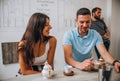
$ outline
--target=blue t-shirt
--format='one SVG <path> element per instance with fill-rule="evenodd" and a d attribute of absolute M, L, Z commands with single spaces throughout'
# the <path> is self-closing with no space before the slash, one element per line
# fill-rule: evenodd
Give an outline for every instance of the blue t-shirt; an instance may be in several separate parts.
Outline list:
<path fill-rule="evenodd" d="M 98 33 L 94 30 L 93 29 L 89 29 L 88 34 L 86 36 L 82 37 L 78 32 L 78 27 L 76 28 L 74 28 L 66 32 L 63 38 L 63 45 L 71 45 L 72 47 L 72 57 L 77 61 L 81 62 L 85 60 L 86 59 L 91 58 L 92 54 L 91 55 L 92 50 L 96 44 L 97 45 L 103 43 L 101 36 L 98 34 L 100 33 Z"/>

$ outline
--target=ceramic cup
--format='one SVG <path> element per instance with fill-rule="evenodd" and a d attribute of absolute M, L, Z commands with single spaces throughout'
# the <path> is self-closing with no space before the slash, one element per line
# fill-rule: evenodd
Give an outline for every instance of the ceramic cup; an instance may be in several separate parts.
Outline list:
<path fill-rule="evenodd" d="M 70 73 L 72 70 L 71 71 L 72 67 L 72 66 L 67 65 L 65 66 L 64 67 L 64 72 L 66 73 Z"/>

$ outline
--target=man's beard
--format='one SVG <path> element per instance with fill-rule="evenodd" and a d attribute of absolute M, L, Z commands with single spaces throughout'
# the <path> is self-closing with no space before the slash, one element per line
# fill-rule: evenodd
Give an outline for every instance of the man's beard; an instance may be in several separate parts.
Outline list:
<path fill-rule="evenodd" d="M 100 20 L 100 17 L 96 16 L 95 17 L 96 20 Z"/>

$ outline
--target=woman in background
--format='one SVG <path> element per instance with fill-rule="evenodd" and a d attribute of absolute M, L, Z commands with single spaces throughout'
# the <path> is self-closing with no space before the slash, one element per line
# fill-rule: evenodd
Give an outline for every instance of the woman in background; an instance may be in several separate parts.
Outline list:
<path fill-rule="evenodd" d="M 34 13 L 31 17 L 29 21 L 25 32 L 21 40 L 18 45 L 18 55 L 19 59 L 20 69 L 19 73 L 23 74 L 24 75 L 40 73 L 45 62 L 47 61 L 52 67 L 53 70 L 54 68 L 54 58 L 56 46 L 57 41 L 55 37 L 49 35 L 51 27 L 49 17 L 46 15 L 42 13 Z"/>

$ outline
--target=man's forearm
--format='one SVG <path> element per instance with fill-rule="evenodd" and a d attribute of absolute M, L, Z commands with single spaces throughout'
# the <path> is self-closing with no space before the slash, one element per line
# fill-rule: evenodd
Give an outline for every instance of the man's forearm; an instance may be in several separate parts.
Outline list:
<path fill-rule="evenodd" d="M 78 68 L 78 66 L 80 62 L 78 62 L 72 58 L 66 58 L 66 60 L 67 64 L 68 64 L 76 68 Z"/>
<path fill-rule="evenodd" d="M 108 63 L 112 64 L 115 59 L 111 54 L 107 53 L 106 53 L 104 57 L 103 55 L 103 57 L 107 63 Z"/>

